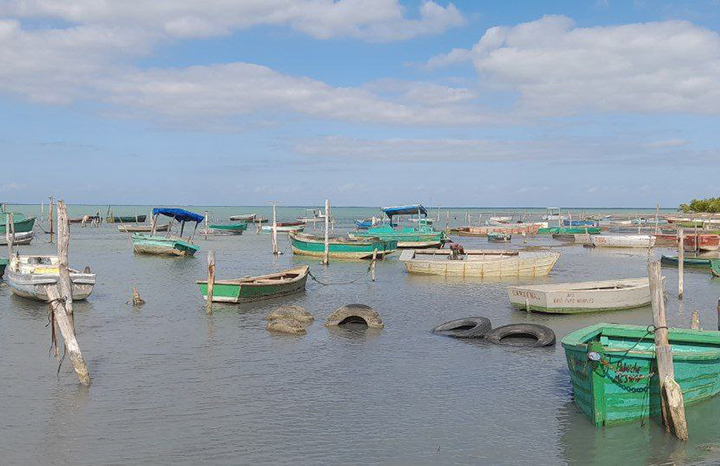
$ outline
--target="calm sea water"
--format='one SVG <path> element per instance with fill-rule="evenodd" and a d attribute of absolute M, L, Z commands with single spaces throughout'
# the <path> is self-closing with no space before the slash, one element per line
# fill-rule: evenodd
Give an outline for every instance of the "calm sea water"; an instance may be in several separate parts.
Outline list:
<path fill-rule="evenodd" d="M 49 354 L 48 306 L 12 296 L 7 285 L 0 285 L 0 465 L 64 464 L 85 465 L 153 464 L 390 464 L 413 465 L 458 464 L 720 464 L 720 397 L 687 408 L 690 442 L 677 442 L 653 422 L 595 429 L 575 407 L 562 346 L 538 349 L 509 348 L 434 336 L 428 330 L 447 320 L 474 315 L 489 316 L 494 326 L 533 321 L 553 328 L 559 339 L 573 330 L 599 321 L 650 324 L 651 308 L 582 316 L 549 316 L 512 310 L 505 288 L 518 280 L 487 281 L 408 276 L 396 255 L 378 264 L 375 284 L 366 277 L 367 262 L 333 262 L 327 269 L 313 260 L 293 257 L 286 239 L 281 237 L 282 256 L 272 256 L 269 237 L 250 230 L 240 237 L 198 238 L 201 249 L 196 258 L 174 259 L 133 255 L 130 238 L 109 224 L 96 229 L 71 226 L 70 264 L 79 268 L 89 265 L 99 278 L 90 300 L 75 304 L 77 334 L 93 380 L 90 389 L 79 386 L 68 359 L 61 367 Z M 206 277 L 206 252 L 216 250 L 218 279 L 262 274 L 305 263 L 322 282 L 354 284 L 323 286 L 310 280 L 304 294 L 254 304 L 214 306 L 214 315 L 207 316 L 194 280 Z M 549 277 L 536 282 L 557 282 L 645 276 L 647 252 L 593 250 L 575 246 L 557 248 L 563 255 Z M 703 273 L 686 272 L 684 301 L 676 300 L 677 270 L 663 269 L 668 281 L 668 316 L 671 326 L 689 326 L 692 310 L 699 309 L 702 327 L 715 330 L 720 282 Z M 360 302 L 377 308 L 387 326 L 381 331 L 324 328 L 324 318 L 338 306 Z M 281 304 L 303 305 L 317 318 L 304 337 L 274 335 L 265 331 L 265 314 Z M 354 219 L 377 214 L 377 209 L 335 209 L 338 234 Z M 209 209 L 216 218 L 255 211 L 269 215 L 268 208 L 194 208 L 198 213 Z M 46 236 L 41 235 L 22 251 L 53 252 Z M 562 244 L 549 238 L 514 239 L 512 246 Z M 148 304 L 137 309 L 125 304 L 135 286 Z M 458 239 L 470 248 L 496 247 L 479 238 Z M 149 212 L 149 207 L 115 207 L 115 215 Z M 282 221 L 304 213 L 305 209 L 278 209 Z M 70 206 L 71 217 L 101 209 L 88 206 Z M 451 211 L 453 223 L 463 223 L 466 209 Z M 38 206 L 17 206 L 12 209 L 38 215 Z"/>

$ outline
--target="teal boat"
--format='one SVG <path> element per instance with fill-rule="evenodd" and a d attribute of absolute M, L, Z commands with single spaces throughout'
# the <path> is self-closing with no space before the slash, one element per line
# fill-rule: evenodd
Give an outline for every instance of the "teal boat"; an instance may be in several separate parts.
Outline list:
<path fill-rule="evenodd" d="M 366 229 L 348 234 L 351 239 L 369 238 L 373 237 L 388 241 L 397 241 L 397 248 L 415 248 L 438 247 L 447 239 L 445 232 L 433 229 L 431 225 L 432 221 L 427 218 L 427 210 L 421 205 L 408 205 L 410 206 L 388 207 L 381 209 L 388 217 L 390 223 L 378 226 L 371 226 Z M 417 227 L 406 226 L 399 229 L 393 222 L 393 216 L 400 215 L 417 215 L 418 219 L 412 219 L 418 223 Z"/>
<path fill-rule="evenodd" d="M 36 217 L 27 217 L 23 214 L 18 212 L 13 212 L 13 224 L 15 233 L 20 233 L 29 232 L 33 230 Z M 2 211 L 0 214 L 0 235 L 4 236 L 6 235 L 8 219 L 8 212 Z"/>
<path fill-rule="evenodd" d="M 221 235 L 241 235 L 245 231 L 246 231 L 248 226 L 247 223 L 236 223 L 232 224 L 209 224 L 208 229 L 209 233 Z"/>
<path fill-rule="evenodd" d="M 683 263 L 684 267 L 703 268 L 711 269 L 713 262 L 717 263 L 720 260 L 712 258 L 690 257 L 684 257 Z M 661 255 L 661 263 L 667 265 L 674 266 L 678 266 L 679 262 L 678 256 L 671 256 Z"/>
<path fill-rule="evenodd" d="M 6 259 L 0 259 L 0 277 L 2 277 L 4 273 L 5 269 L 8 264 L 8 260 Z"/>
<path fill-rule="evenodd" d="M 643 419 L 660 415 L 660 391 L 655 358 L 654 335 L 644 326 L 600 323 L 574 331 L 562 339 L 573 389 L 575 403 L 591 422 L 598 426 L 605 426 Z M 672 347 L 675 379 L 681 387 L 686 405 L 698 402 L 717 394 L 720 390 L 720 332 L 670 328 L 669 333 L 669 342 Z"/>
<path fill-rule="evenodd" d="M 172 256 L 193 256 L 200 248 L 192 243 L 192 237 L 197 229 L 198 224 L 204 221 L 204 217 L 200 215 L 183 209 L 171 208 L 155 208 L 153 211 L 153 218 L 151 234 L 136 233 L 132 234 L 133 252 L 140 254 L 148 254 Z M 160 215 L 166 216 L 171 219 L 170 226 L 176 220 L 181 223 L 180 236 L 172 236 L 169 234 L 166 236 L 155 235 L 155 226 Z M 186 239 L 182 237 L 186 222 L 195 222 L 195 229 L 192 235 Z"/>
<path fill-rule="evenodd" d="M 329 257 L 337 259 L 359 260 L 372 258 L 374 251 L 376 251 L 376 257 L 380 258 L 397 250 L 397 241 L 392 240 L 388 241 L 382 240 L 375 237 L 356 239 L 351 239 L 339 237 L 331 237 L 329 240 Z M 293 254 L 316 257 L 323 257 L 325 248 L 324 239 L 325 238 L 302 233 L 295 233 L 291 232 L 289 235 L 291 241 Z"/>
<path fill-rule="evenodd" d="M 585 234 L 599 234 L 601 231 L 600 227 L 550 227 L 548 228 L 542 228 L 538 229 L 538 234 L 564 235 Z"/>

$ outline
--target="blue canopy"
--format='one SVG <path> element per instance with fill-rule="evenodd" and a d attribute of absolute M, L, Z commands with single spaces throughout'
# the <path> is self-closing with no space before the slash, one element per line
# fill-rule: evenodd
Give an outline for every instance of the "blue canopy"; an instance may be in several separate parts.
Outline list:
<path fill-rule="evenodd" d="M 395 215 L 410 215 L 421 214 L 427 218 L 427 211 L 422 205 L 418 204 L 417 205 L 413 205 L 390 207 L 385 207 L 381 210 L 390 218 Z"/>
<path fill-rule="evenodd" d="M 158 215 L 162 215 L 166 216 L 171 217 L 181 222 L 188 221 L 199 223 L 204 221 L 204 216 L 202 216 L 186 210 L 177 208 L 153 208 L 153 216 Z"/>

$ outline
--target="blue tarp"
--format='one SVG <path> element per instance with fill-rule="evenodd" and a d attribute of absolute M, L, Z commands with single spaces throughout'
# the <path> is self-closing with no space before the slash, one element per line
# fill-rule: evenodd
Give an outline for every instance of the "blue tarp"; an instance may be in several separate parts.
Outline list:
<path fill-rule="evenodd" d="M 381 209 L 387 216 L 391 218 L 395 215 L 416 215 L 419 213 L 426 217 L 427 217 L 427 211 L 422 205 L 417 204 L 417 205 L 400 206 L 392 207 L 385 207 Z"/>
<path fill-rule="evenodd" d="M 175 208 L 153 208 L 153 216 L 158 215 L 162 215 L 174 218 L 176 220 L 181 222 L 186 221 L 190 221 L 198 223 L 204 221 L 204 216 L 196 214 L 192 212 L 183 209 Z"/>

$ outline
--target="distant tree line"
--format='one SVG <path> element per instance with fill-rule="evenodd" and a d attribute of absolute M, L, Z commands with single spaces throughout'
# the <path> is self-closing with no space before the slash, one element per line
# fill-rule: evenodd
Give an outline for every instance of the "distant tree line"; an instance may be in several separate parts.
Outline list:
<path fill-rule="evenodd" d="M 720 196 L 715 198 L 699 199 L 694 199 L 688 204 L 680 204 L 680 209 L 684 212 L 720 213 Z"/>

